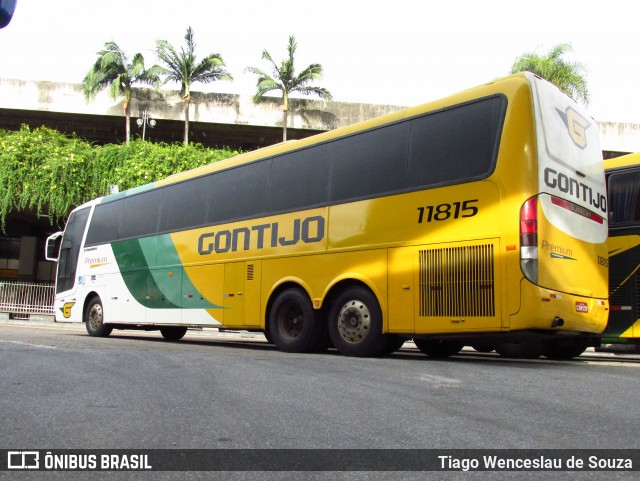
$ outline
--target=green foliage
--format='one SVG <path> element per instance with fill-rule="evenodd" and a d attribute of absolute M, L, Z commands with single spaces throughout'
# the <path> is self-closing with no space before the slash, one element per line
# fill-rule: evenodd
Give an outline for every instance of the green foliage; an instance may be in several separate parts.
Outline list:
<path fill-rule="evenodd" d="M 24 125 L 19 132 L 0 130 L 0 221 L 4 231 L 7 214 L 13 210 L 35 209 L 38 214 L 47 213 L 53 223 L 61 224 L 72 208 L 94 198 L 108 193 L 110 185 L 117 184 L 121 191 L 162 179 L 170 175 L 231 157 L 240 153 L 229 149 L 211 149 L 195 144 L 156 144 L 139 140 L 122 145 L 94 146 L 78 137 L 68 137 L 56 131 L 43 127 L 32 130 Z"/>
<path fill-rule="evenodd" d="M 516 59 L 511 69 L 511 73 L 529 71 L 543 78 L 552 83 L 576 101 L 581 101 L 587 106 L 589 102 L 589 93 L 587 85 L 585 69 L 582 64 L 565 60 L 563 56 L 572 51 L 571 45 L 565 43 L 554 46 L 546 55 L 539 55 L 533 52 L 526 53 Z"/>

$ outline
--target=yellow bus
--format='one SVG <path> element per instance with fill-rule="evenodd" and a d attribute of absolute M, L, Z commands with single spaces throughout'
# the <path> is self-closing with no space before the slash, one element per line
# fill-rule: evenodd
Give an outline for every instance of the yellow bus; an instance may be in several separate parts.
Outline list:
<path fill-rule="evenodd" d="M 55 302 L 58 322 L 85 322 L 90 335 L 103 336 L 118 328 L 158 329 L 166 339 L 179 340 L 191 326 L 260 331 L 283 352 L 317 352 L 333 346 L 343 355 L 372 356 L 394 352 L 409 338 L 428 356 L 443 357 L 457 353 L 463 345 L 490 344 L 503 354 L 522 355 L 543 344 L 552 357 L 573 350 L 587 338 L 605 329 L 608 309 L 605 181 L 597 128 L 593 120 L 574 102 L 548 83 L 527 72 L 488 83 L 441 100 L 304 139 L 257 150 L 131 190 L 91 201 L 71 212 L 65 231 L 49 238 L 50 253 L 61 235 Z"/>
<path fill-rule="evenodd" d="M 610 310 L 609 321 L 601 339 L 602 343 L 625 344 L 637 350 L 640 346 L 640 324 L 638 310 L 638 296 L 640 292 L 640 280 L 638 272 L 640 265 L 640 153 L 634 153 L 605 161 L 610 215 L 609 236 L 608 243 L 610 275 Z"/>

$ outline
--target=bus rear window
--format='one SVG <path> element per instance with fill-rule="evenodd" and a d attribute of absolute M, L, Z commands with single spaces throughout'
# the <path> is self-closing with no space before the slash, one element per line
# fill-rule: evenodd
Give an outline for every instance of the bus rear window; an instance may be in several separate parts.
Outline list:
<path fill-rule="evenodd" d="M 610 225 L 616 225 L 637 224 L 640 220 L 640 172 L 625 172 L 610 175 L 608 182 L 608 189 L 610 216 Z"/>

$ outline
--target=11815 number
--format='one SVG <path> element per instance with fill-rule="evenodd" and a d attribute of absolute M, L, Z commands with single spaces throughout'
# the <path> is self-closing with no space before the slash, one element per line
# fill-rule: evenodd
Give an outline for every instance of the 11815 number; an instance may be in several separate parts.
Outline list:
<path fill-rule="evenodd" d="M 446 203 L 434 206 L 433 205 L 422 207 L 418 207 L 419 216 L 418 217 L 418 223 L 428 223 L 434 221 L 444 221 L 450 219 L 457 219 L 463 217 L 474 217 L 478 212 L 478 207 L 473 204 L 478 202 L 478 199 L 473 199 L 460 202 Z"/>

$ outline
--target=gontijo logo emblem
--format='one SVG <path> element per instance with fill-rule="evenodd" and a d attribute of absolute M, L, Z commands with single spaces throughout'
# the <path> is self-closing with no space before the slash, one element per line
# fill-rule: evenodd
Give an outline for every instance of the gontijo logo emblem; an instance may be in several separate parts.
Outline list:
<path fill-rule="evenodd" d="M 60 310 L 65 318 L 69 318 L 71 315 L 71 309 L 75 303 L 76 302 L 66 302 Z"/>
<path fill-rule="evenodd" d="M 557 109 L 556 110 L 567 128 L 569 135 L 576 146 L 583 150 L 587 145 L 586 131 L 592 124 L 571 107 L 567 107 L 565 111 L 563 112 Z"/>

